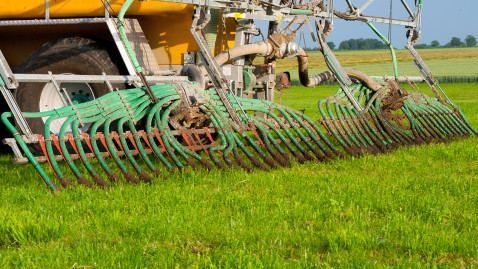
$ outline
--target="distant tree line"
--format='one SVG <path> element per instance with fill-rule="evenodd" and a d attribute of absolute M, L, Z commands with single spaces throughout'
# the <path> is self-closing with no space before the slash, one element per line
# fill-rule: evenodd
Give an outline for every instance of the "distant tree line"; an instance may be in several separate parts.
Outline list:
<path fill-rule="evenodd" d="M 419 49 L 432 48 L 450 48 L 471 47 L 476 47 L 478 43 L 476 38 L 472 35 L 468 35 L 463 42 L 460 38 L 456 37 L 452 37 L 451 41 L 448 43 L 440 47 L 440 43 L 436 40 L 433 41 L 429 44 L 419 44 L 415 45 L 415 48 Z"/>
<path fill-rule="evenodd" d="M 338 50 L 365 50 L 384 49 L 388 48 L 383 41 L 376 39 L 365 39 L 361 38 L 359 39 L 351 39 L 342 41 L 339 45 Z M 418 49 L 431 48 L 446 48 L 469 47 L 476 47 L 478 44 L 477 40 L 473 35 L 468 35 L 463 42 L 459 37 L 453 37 L 450 42 L 442 46 L 440 44 L 437 40 L 433 40 L 430 44 L 418 44 L 414 47 Z M 327 42 L 328 46 L 333 50 L 337 48 L 334 42 Z M 309 50 L 317 50 L 317 48 L 312 48 Z"/>
<path fill-rule="evenodd" d="M 387 45 L 382 41 L 375 39 L 365 39 L 362 38 L 358 39 L 351 39 L 343 41 L 339 44 L 338 50 L 367 50 L 382 49 L 386 49 Z"/>

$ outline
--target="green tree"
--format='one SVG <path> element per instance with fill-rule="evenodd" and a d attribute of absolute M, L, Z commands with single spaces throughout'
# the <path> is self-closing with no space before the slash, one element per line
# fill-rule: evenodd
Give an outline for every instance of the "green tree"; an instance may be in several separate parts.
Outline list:
<path fill-rule="evenodd" d="M 336 46 L 334 42 L 327 42 L 327 44 L 331 50 L 334 50 Z"/>
<path fill-rule="evenodd" d="M 438 47 L 440 44 L 437 40 L 433 40 L 431 43 L 431 46 L 434 48 Z"/>
<path fill-rule="evenodd" d="M 465 39 L 466 46 L 469 47 L 473 47 L 477 46 L 477 40 L 474 36 L 470 35 L 468 35 Z"/>
<path fill-rule="evenodd" d="M 360 39 L 358 43 L 358 49 L 361 50 L 365 50 L 370 49 L 369 43 L 366 41 L 362 39 Z"/>
<path fill-rule="evenodd" d="M 342 41 L 339 45 L 339 50 L 349 50 L 349 45 L 348 41 Z"/>
<path fill-rule="evenodd" d="M 429 45 L 425 44 L 416 44 L 414 47 L 417 49 L 425 49 L 429 48 Z"/>
<path fill-rule="evenodd" d="M 453 37 L 450 42 L 450 47 L 461 47 L 463 43 L 462 43 L 461 39 L 457 37 Z"/>

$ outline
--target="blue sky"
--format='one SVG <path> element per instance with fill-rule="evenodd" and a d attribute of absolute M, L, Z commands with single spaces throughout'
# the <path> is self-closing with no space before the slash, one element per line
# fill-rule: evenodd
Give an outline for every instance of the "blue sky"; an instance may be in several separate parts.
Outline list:
<path fill-rule="evenodd" d="M 463 41 L 467 35 L 474 35 L 478 40 L 478 0 L 424 0 L 424 5 L 422 19 L 422 33 L 421 38 L 418 44 L 423 43 L 430 44 L 431 41 L 438 40 L 442 46 L 449 42 L 453 36 L 459 37 Z M 334 42 L 338 46 L 341 41 L 353 38 L 378 38 L 367 25 L 361 22 L 346 22 L 336 18 L 334 21 L 334 30 L 326 40 Z M 389 17 L 390 11 L 390 0 L 375 0 L 365 11 L 363 14 L 385 17 Z M 392 44 L 397 48 L 404 48 L 406 41 L 405 35 L 406 29 L 400 26 L 392 26 Z M 407 19 L 406 12 L 402 5 L 400 0 L 392 0 L 393 9 L 393 17 Z M 336 0 L 336 8 L 344 12 L 347 7 L 345 0 Z M 386 36 L 388 36 L 388 25 L 376 23 L 376 27 Z M 316 47 L 319 45 L 313 43 L 308 34 L 306 34 L 307 42 L 308 47 Z M 362 6 L 367 0 L 351 0 L 357 6 Z M 414 0 L 405 0 L 413 10 L 414 4 Z"/>
<path fill-rule="evenodd" d="M 438 40 L 442 45 L 447 43 L 455 36 L 463 39 L 470 34 L 478 38 L 478 0 L 424 0 L 424 5 L 422 19 L 422 35 L 419 43 L 425 43 L 429 44 L 432 40 Z M 344 22 L 340 20 L 335 20 L 335 26 L 334 30 L 328 39 L 334 42 L 338 45 L 341 41 L 351 38 L 374 38 L 376 37 L 363 22 Z M 367 15 L 376 15 L 385 17 L 389 17 L 390 4 L 390 0 L 375 0 L 364 13 Z M 396 48 L 403 48 L 406 43 L 405 35 L 406 31 L 404 27 L 394 26 L 392 29 L 392 42 Z M 394 17 L 399 17 L 406 18 L 405 10 L 399 0 L 392 0 Z M 388 25 L 378 24 L 379 30 L 387 36 L 388 34 Z M 345 10 L 345 0 L 336 0 L 336 6 L 342 10 Z M 366 0 L 352 2 L 360 7 Z M 412 8 L 414 1 L 406 0 Z"/>

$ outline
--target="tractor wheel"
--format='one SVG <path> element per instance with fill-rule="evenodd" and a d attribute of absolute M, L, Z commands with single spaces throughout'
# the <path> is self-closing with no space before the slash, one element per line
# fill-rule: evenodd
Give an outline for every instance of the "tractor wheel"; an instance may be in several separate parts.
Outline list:
<path fill-rule="evenodd" d="M 109 75 L 115 75 L 120 74 L 119 69 L 112 59 L 121 59 L 118 57 L 110 57 L 114 50 L 107 50 L 98 43 L 90 39 L 78 37 L 60 39 L 55 42 L 46 44 L 38 51 L 33 54 L 27 62 L 22 65 L 22 73 L 33 74 L 48 74 L 48 70 L 55 74 L 98 75 L 100 75 L 104 72 Z M 42 112 L 60 108 L 66 106 L 58 94 L 52 82 L 48 83 L 22 83 L 15 93 L 16 99 L 20 108 L 24 112 Z M 73 104 L 79 104 L 92 100 L 108 93 L 109 89 L 105 84 L 77 83 L 62 83 L 58 86 L 65 89 Z M 31 129 L 34 134 L 44 134 L 44 123 L 47 119 L 26 119 Z M 52 122 L 50 129 L 52 133 L 58 134 L 62 125 L 65 120 L 56 120 Z M 82 132 L 86 132 L 90 126 L 87 124 L 82 128 Z M 121 84 L 112 86 L 123 89 L 125 85 Z"/>

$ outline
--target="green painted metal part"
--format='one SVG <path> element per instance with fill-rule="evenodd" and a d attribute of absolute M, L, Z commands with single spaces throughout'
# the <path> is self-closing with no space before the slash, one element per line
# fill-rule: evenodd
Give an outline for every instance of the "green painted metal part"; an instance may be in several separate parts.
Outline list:
<path fill-rule="evenodd" d="M 218 34 L 218 28 L 221 17 L 221 10 L 219 9 L 210 9 L 211 18 L 209 23 L 205 26 L 204 31 L 204 35 L 209 47 L 210 51 L 214 54 L 215 47 Z"/>
<path fill-rule="evenodd" d="M 252 91 L 254 86 L 255 86 L 257 79 L 255 75 L 253 73 L 254 68 L 244 68 L 243 72 L 244 80 L 244 87 L 246 90 L 247 91 Z"/>
<path fill-rule="evenodd" d="M 312 15 L 313 13 L 313 11 L 309 10 L 293 9 L 291 9 L 290 12 L 290 14 L 299 15 Z"/>

